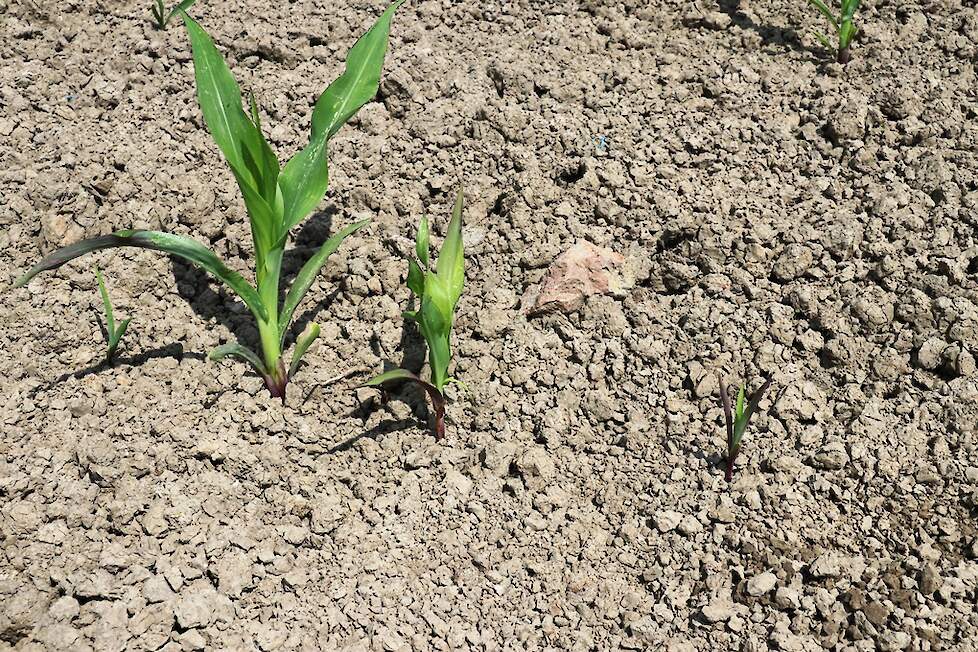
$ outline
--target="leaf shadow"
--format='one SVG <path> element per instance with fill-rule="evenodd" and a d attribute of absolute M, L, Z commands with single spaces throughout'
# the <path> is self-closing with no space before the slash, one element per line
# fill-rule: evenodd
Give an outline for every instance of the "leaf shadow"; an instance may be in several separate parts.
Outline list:
<path fill-rule="evenodd" d="M 323 210 L 315 213 L 302 223 L 294 238 L 292 247 L 283 253 L 281 281 L 283 287 L 289 287 L 303 266 L 332 235 L 333 217 L 339 213 L 339 209 L 332 205 L 327 205 Z"/>
<path fill-rule="evenodd" d="M 170 256 L 171 268 L 174 279 L 177 283 L 178 294 L 185 300 L 197 316 L 206 321 L 214 320 L 221 324 L 235 337 L 239 344 L 256 350 L 258 342 L 258 334 L 251 314 L 237 296 L 230 292 L 207 272 L 176 257 Z"/>
<path fill-rule="evenodd" d="M 385 419 L 370 429 L 353 436 L 333 446 L 326 451 L 329 455 L 349 450 L 361 439 L 376 439 L 384 435 L 400 431 L 406 428 L 417 426 L 417 421 L 413 419 Z"/>
<path fill-rule="evenodd" d="M 170 344 L 127 357 L 115 357 L 113 361 L 103 359 L 82 369 L 66 373 L 33 389 L 30 395 L 32 398 L 43 392 L 49 391 L 59 386 L 70 378 L 80 379 L 114 367 L 123 366 L 138 367 L 152 359 L 163 358 L 175 358 L 178 362 L 186 357 L 202 361 L 207 360 L 205 355 L 195 352 L 185 352 L 182 343 L 175 342 Z"/>

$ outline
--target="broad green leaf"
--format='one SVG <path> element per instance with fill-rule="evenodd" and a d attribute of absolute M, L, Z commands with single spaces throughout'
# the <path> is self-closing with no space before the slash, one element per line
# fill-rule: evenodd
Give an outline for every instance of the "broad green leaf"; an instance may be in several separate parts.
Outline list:
<path fill-rule="evenodd" d="M 115 324 L 111 302 L 104 281 L 103 277 L 99 269 L 95 267 L 95 272 L 99 291 L 102 299 L 104 311 L 106 319 L 106 331 L 109 337 L 111 347 L 111 340 L 115 332 Z"/>
<path fill-rule="evenodd" d="M 419 298 L 424 296 L 425 277 L 424 273 L 418 265 L 413 259 L 409 259 L 409 267 L 407 279 L 407 284 L 409 288 Z"/>
<path fill-rule="evenodd" d="M 809 3 L 813 6 L 828 19 L 837 31 L 839 27 L 839 22 L 827 5 L 821 0 L 809 0 Z"/>
<path fill-rule="evenodd" d="M 238 273 L 226 267 L 222 261 L 211 251 L 194 240 L 165 232 L 137 230 L 124 230 L 108 235 L 81 241 L 55 251 L 40 261 L 16 281 L 14 287 L 22 287 L 38 274 L 44 271 L 54 269 L 82 255 L 99 250 L 122 247 L 133 247 L 156 250 L 183 258 L 209 272 L 227 284 L 244 302 L 255 316 L 264 321 L 268 321 L 268 314 L 255 288 Z"/>
<path fill-rule="evenodd" d="M 355 223 L 345 228 L 326 241 L 312 258 L 307 261 L 300 270 L 288 292 L 278 321 L 280 341 L 283 340 L 295 310 L 311 286 L 314 280 L 329 257 L 339 246 L 346 237 L 369 223 L 369 219 Z"/>
<path fill-rule="evenodd" d="M 345 71 L 341 76 L 331 83 L 317 101 L 312 115 L 312 132 L 314 137 L 320 133 L 326 133 L 328 139 L 360 108 L 374 97 L 377 92 L 389 38 L 390 23 L 394 13 L 404 0 L 397 0 L 382 14 L 371 28 L 358 39 L 347 55 Z"/>
<path fill-rule="evenodd" d="M 218 361 L 228 356 L 236 357 L 250 363 L 262 376 L 267 375 L 266 367 L 257 354 L 248 348 L 236 343 L 229 343 L 215 348 L 208 354 L 208 358 L 213 361 Z"/>
<path fill-rule="evenodd" d="M 428 358 L 434 385 L 441 391 L 448 377 L 448 369 L 451 359 L 449 342 L 452 322 L 452 315 L 450 309 L 446 314 L 445 309 L 447 301 L 442 284 L 430 275 L 426 287 L 427 291 L 422 299 L 421 307 L 418 313 L 418 319 L 419 327 L 428 346 Z"/>
<path fill-rule="evenodd" d="M 429 223 L 427 217 L 422 217 L 418 230 L 416 240 L 416 252 L 418 260 L 425 268 L 429 268 L 429 244 L 430 234 Z"/>
<path fill-rule="evenodd" d="M 181 13 L 191 41 L 198 98 L 205 122 L 213 138 L 228 162 L 245 197 L 259 257 L 263 256 L 279 231 L 279 218 L 275 213 L 252 209 L 254 195 L 260 195 L 270 207 L 275 206 L 279 171 L 278 162 L 260 131 L 243 110 L 240 90 L 224 59 L 205 30 L 186 13 Z"/>
<path fill-rule="evenodd" d="M 320 328 L 318 324 L 313 322 L 309 325 L 297 339 L 288 374 L 290 378 L 294 375 L 298 368 L 302 357 L 311 345 L 320 335 Z"/>
<path fill-rule="evenodd" d="M 463 193 L 461 189 L 459 189 L 445 239 L 440 250 L 437 262 L 437 274 L 446 284 L 446 289 L 450 298 L 453 311 L 461 294 L 464 282 L 464 266 L 462 232 Z"/>
<path fill-rule="evenodd" d="M 328 186 L 327 137 L 325 133 L 311 138 L 309 144 L 290 159 L 283 169 L 278 181 L 283 201 L 283 220 L 278 236 L 280 241 L 284 241 L 289 230 L 305 218 L 316 206 L 324 196 Z"/>
<path fill-rule="evenodd" d="M 283 218 L 280 239 L 284 239 L 288 231 L 308 215 L 322 199 L 328 186 L 327 141 L 356 111 L 376 95 L 388 42 L 390 24 L 393 14 L 404 0 L 398 0 L 387 9 L 374 24 L 354 45 L 348 53 L 344 73 L 329 85 L 316 102 L 311 121 L 310 142 L 286 164 L 279 178 L 279 183 L 283 197 Z"/>

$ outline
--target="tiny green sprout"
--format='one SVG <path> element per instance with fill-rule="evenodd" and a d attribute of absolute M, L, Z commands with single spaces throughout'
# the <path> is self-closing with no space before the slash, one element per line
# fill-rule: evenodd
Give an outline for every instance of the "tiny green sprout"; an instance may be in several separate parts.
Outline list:
<path fill-rule="evenodd" d="M 163 0 L 155 0 L 152 8 L 152 12 L 155 23 L 156 29 L 161 31 L 164 30 L 169 22 L 174 16 L 186 11 L 197 1 L 195 0 L 184 0 L 181 2 L 170 11 L 166 12 L 165 6 Z"/>
<path fill-rule="evenodd" d="M 261 354 L 238 344 L 227 344 L 210 352 L 213 360 L 232 355 L 249 362 L 262 377 L 271 395 L 285 400 L 286 385 L 303 355 L 320 332 L 315 324 L 297 339 L 289 368 L 284 365 L 283 348 L 295 311 L 330 256 L 349 235 L 368 224 L 368 219 L 345 227 L 323 243 L 299 271 L 281 301 L 281 275 L 283 256 L 290 232 L 316 208 L 328 188 L 327 152 L 329 139 L 366 103 L 376 96 L 387 47 L 392 16 L 403 0 L 394 1 L 349 50 L 344 72 L 325 89 L 312 108 L 310 141 L 282 167 L 263 134 L 258 105 L 252 95 L 247 112 L 242 106 L 241 90 L 208 33 L 181 8 L 177 7 L 190 39 L 199 102 L 204 121 L 235 177 L 249 217 L 254 255 L 254 285 L 222 262 L 215 253 L 194 239 L 161 231 L 125 230 L 86 240 L 58 249 L 35 265 L 14 284 L 17 288 L 25 285 L 40 272 L 56 268 L 84 254 L 113 247 L 134 247 L 160 251 L 182 258 L 219 278 L 237 294 L 256 319 Z"/>
<path fill-rule="evenodd" d="M 860 0 L 841 0 L 841 13 L 837 16 L 833 13 L 824 0 L 809 0 L 810 4 L 816 8 L 831 24 L 837 36 L 838 45 L 834 46 L 829 39 L 819 32 L 814 30 L 815 35 L 828 50 L 836 50 L 838 64 L 846 65 L 849 61 L 851 56 L 850 46 L 858 31 L 854 24 L 854 16 L 860 4 Z"/>
<path fill-rule="evenodd" d="M 436 263 L 429 259 L 429 226 L 426 218 L 422 218 L 416 237 L 417 260 L 409 259 L 407 282 L 408 288 L 419 299 L 420 305 L 417 310 L 402 312 L 404 318 L 416 322 L 427 345 L 431 382 L 424 381 L 406 369 L 394 369 L 374 377 L 361 386 L 379 388 L 386 399 L 389 389 L 398 383 L 413 382 L 421 386 L 429 397 L 435 412 L 433 434 L 437 440 L 445 436 L 445 384 L 452 383 L 463 384 L 447 375 L 451 359 L 450 342 L 456 307 L 462 293 L 464 282 L 464 266 L 462 232 L 463 192 L 459 189 L 450 222 Z"/>
<path fill-rule="evenodd" d="M 725 418 L 728 450 L 725 477 L 727 482 L 731 482 L 736 458 L 739 453 L 742 439 L 751 416 L 757 408 L 764 394 L 771 384 L 771 378 L 766 379 L 762 386 L 746 401 L 746 386 L 742 384 L 738 392 L 736 405 L 732 407 L 728 387 L 718 376 L 722 404 Z"/>
<path fill-rule="evenodd" d="M 106 363 L 111 363 L 116 350 L 121 339 L 125 333 L 132 318 L 127 318 L 117 325 L 114 318 L 112 306 L 109 295 L 106 289 L 103 277 L 99 269 L 95 268 L 95 273 L 103 305 L 105 317 L 105 333 L 107 348 L 105 359 Z"/>

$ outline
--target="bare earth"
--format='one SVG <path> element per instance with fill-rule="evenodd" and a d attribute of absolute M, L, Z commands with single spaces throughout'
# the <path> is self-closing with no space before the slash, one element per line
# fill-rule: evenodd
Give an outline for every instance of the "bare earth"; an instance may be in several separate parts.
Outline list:
<path fill-rule="evenodd" d="M 869 651 L 978 649 L 978 450 L 978 9 L 973 1 L 868 2 L 852 63 L 842 70 L 807 32 L 824 24 L 802 0 L 620 2 L 415 0 L 397 12 L 380 95 L 331 141 L 331 188 L 318 214 L 296 232 L 292 272 L 329 233 L 366 215 L 374 224 L 348 239 L 311 292 L 303 322 L 315 318 L 324 330 L 281 406 L 243 363 L 206 361 L 214 345 L 256 337 L 245 309 L 203 273 L 151 251 L 118 250 L 84 258 L 0 298 L 0 650 L 468 650 Z M 162 34 L 150 25 L 149 1 L 0 0 L 0 283 L 5 284 L 53 247 L 120 228 L 162 228 L 210 243 L 231 266 L 247 271 L 251 238 L 238 190 L 201 121 L 186 34 L 178 21 Z M 193 12 L 211 32 L 244 88 L 259 95 L 270 140 L 283 159 L 306 141 L 311 103 L 341 69 L 346 50 L 384 7 L 375 0 L 199 1 Z M 431 439 L 421 396 L 409 392 L 385 407 L 355 385 L 387 360 L 419 367 L 423 353 L 416 333 L 402 332 L 405 262 L 421 214 L 443 229 L 459 182 L 466 191 L 467 285 L 456 330 L 457 375 L 475 394 L 454 396 L 445 442 Z M 583 239 L 626 256 L 638 277 L 624 296 L 595 295 L 577 311 L 526 318 L 519 305 L 558 255 Z M 774 385 L 749 429 L 732 486 L 723 482 L 724 441 L 716 372 L 731 382 L 772 374 Z M 133 318 L 115 367 L 100 366 L 95 264 L 103 269 L 119 315 Z"/>

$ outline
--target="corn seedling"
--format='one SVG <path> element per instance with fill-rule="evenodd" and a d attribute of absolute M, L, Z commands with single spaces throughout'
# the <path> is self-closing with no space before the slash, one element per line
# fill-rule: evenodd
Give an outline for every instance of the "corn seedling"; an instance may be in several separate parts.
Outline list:
<path fill-rule="evenodd" d="M 257 104 L 252 96 L 248 113 L 242 107 L 241 90 L 209 35 L 185 11 L 180 12 L 190 37 L 199 102 L 205 123 L 229 165 L 242 194 L 250 222 L 254 252 L 255 285 L 225 265 L 211 250 L 190 238 L 159 231 L 126 230 L 76 243 L 51 253 L 20 278 L 14 286 L 23 286 L 41 271 L 53 269 L 84 254 L 113 247 L 136 247 L 161 251 L 184 259 L 219 278 L 240 297 L 257 321 L 261 355 L 239 344 L 227 344 L 211 351 L 210 359 L 220 359 L 231 354 L 248 362 L 260 373 L 271 395 L 285 399 L 286 385 L 304 352 L 320 332 L 315 325 L 298 337 L 288 372 L 283 362 L 282 349 L 295 311 L 324 264 L 347 236 L 369 223 L 369 219 L 345 227 L 324 243 L 300 270 L 280 305 L 280 280 L 283 255 L 289 232 L 312 212 L 323 197 L 328 186 L 327 143 L 337 130 L 376 94 L 387 48 L 391 18 L 402 0 L 391 5 L 349 51 L 344 73 L 329 85 L 316 102 L 312 113 L 310 142 L 282 167 L 263 135 Z"/>
<path fill-rule="evenodd" d="M 422 218 L 416 237 L 417 260 L 409 259 L 407 285 L 420 302 L 418 310 L 402 312 L 404 318 L 416 322 L 427 345 L 431 382 L 426 382 L 410 371 L 399 367 L 376 376 L 361 386 L 380 388 L 385 398 L 391 387 L 404 382 L 414 382 L 421 386 L 428 395 L 435 412 L 433 433 L 438 440 L 445 435 L 445 403 L 444 386 L 450 382 L 462 383 L 448 376 L 448 370 L 451 359 L 450 341 L 455 309 L 462 293 L 464 281 L 464 265 L 462 235 L 463 194 L 459 189 L 445 239 L 436 263 L 429 260 L 429 225 L 426 218 Z"/>
<path fill-rule="evenodd" d="M 105 359 L 106 363 L 111 363 L 117 347 L 132 318 L 127 318 L 117 325 L 114 318 L 112 305 L 100 270 L 96 267 L 95 272 L 98 286 L 104 310 L 105 322 L 105 333 L 107 348 Z"/>
<path fill-rule="evenodd" d="M 723 382 L 722 378 L 718 378 L 726 426 L 728 452 L 727 456 L 725 478 L 727 482 L 731 482 L 736 458 L 739 453 L 742 439 L 751 416 L 758 406 L 764 394 L 771 384 L 771 379 L 766 379 L 762 386 L 747 400 L 746 395 L 746 386 L 742 385 L 739 390 L 735 407 L 731 404 L 731 400 L 727 385 Z"/>
<path fill-rule="evenodd" d="M 858 31 L 854 24 L 854 16 L 860 4 L 860 0 L 841 0 L 841 12 L 838 16 L 833 13 L 824 0 L 809 0 L 810 4 L 816 8 L 831 24 L 836 34 L 838 45 L 834 46 L 828 38 L 818 31 L 814 31 L 815 35 L 827 49 L 831 50 L 835 49 L 838 63 L 844 65 L 849 62 L 851 55 L 850 46 Z"/>
<path fill-rule="evenodd" d="M 169 22 L 174 16 L 186 11 L 197 1 L 195 0 L 184 0 L 174 7 L 170 12 L 166 12 L 165 6 L 163 0 L 156 0 L 151 8 L 155 24 L 157 30 L 164 30 Z"/>

